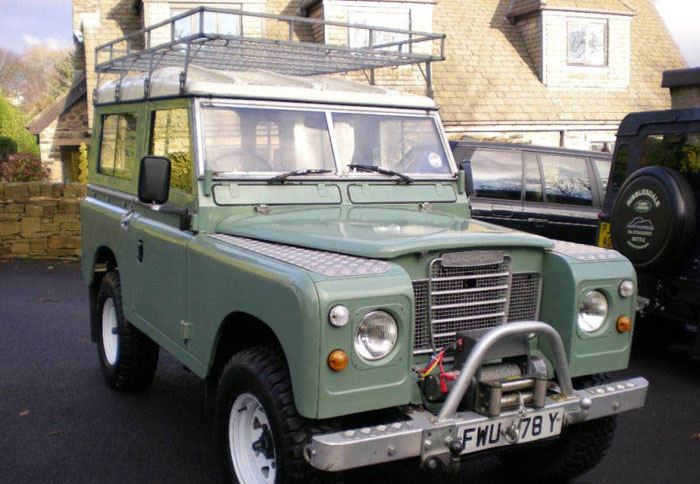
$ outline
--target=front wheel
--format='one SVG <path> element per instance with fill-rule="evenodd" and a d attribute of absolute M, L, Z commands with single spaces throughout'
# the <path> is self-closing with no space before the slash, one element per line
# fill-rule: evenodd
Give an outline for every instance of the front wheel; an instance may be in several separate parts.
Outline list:
<path fill-rule="evenodd" d="M 304 419 L 297 414 L 293 398 L 288 368 L 280 352 L 263 346 L 243 351 L 235 355 L 226 366 L 220 379 L 216 402 L 215 424 L 222 468 L 226 482 L 242 484 L 305 483 L 311 479 L 310 468 L 303 459 L 303 449 L 309 438 Z"/>

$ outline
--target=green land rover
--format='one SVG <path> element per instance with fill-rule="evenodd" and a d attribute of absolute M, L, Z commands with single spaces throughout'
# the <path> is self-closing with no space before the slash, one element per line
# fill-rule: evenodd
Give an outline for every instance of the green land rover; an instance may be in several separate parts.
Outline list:
<path fill-rule="evenodd" d="M 95 91 L 95 114 L 87 196 L 82 205 L 83 275 L 89 288 L 91 332 L 108 385 L 120 391 L 141 390 L 153 380 L 161 347 L 206 382 L 225 479 L 243 484 L 305 482 L 320 471 L 333 472 L 413 457 L 421 467 L 456 472 L 463 458 L 497 451 L 511 469 L 536 480 L 561 481 L 590 470 L 610 446 L 618 413 L 644 406 L 648 384 L 642 377 L 613 382 L 600 375 L 628 366 L 636 301 L 636 275 L 630 262 L 614 250 L 554 241 L 470 219 L 471 167 L 455 165 L 433 100 L 325 76 L 298 77 L 262 70 L 211 70 L 191 61 L 199 48 L 204 66 L 235 40 L 244 43 L 245 33 L 193 35 L 152 47 L 148 28 L 141 51 L 118 50 L 110 43 L 108 61 L 98 60 L 97 71 L 120 73 Z M 383 44 L 373 58 L 398 58 L 419 55 Z M 185 59 L 185 71 L 165 61 Z M 198 9 L 186 14 L 203 16 L 211 10 Z M 145 74 L 124 75 L 145 65 Z M 324 46 L 321 59 L 332 57 Z"/>

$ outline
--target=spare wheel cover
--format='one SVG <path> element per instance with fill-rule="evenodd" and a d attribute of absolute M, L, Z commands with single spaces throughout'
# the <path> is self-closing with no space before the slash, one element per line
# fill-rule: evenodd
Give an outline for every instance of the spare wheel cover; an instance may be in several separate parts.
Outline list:
<path fill-rule="evenodd" d="M 633 262 L 637 267 L 643 268 L 673 262 L 687 249 L 695 229 L 695 201 L 693 191 L 685 178 L 677 171 L 664 167 L 654 166 L 643 168 L 633 173 L 622 186 L 613 206 L 611 233 L 614 247 Z"/>

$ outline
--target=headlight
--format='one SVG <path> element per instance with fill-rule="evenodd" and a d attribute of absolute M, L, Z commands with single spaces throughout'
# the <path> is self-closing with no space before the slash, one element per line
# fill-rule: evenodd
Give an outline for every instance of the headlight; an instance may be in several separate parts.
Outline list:
<path fill-rule="evenodd" d="M 594 290 L 586 293 L 579 308 L 578 323 L 579 327 L 586 333 L 592 333 L 601 328 L 607 316 L 608 310 L 608 303 L 604 294 L 599 291 Z"/>
<path fill-rule="evenodd" d="M 364 316 L 357 330 L 354 341 L 355 350 L 363 359 L 372 361 L 380 359 L 386 356 L 393 348 L 396 342 L 398 333 L 397 323 L 391 315 L 383 311 L 373 311 Z"/>
<path fill-rule="evenodd" d="M 625 298 L 632 296 L 634 293 L 635 288 L 634 283 L 630 280 L 623 280 L 619 287 L 619 295 Z"/>

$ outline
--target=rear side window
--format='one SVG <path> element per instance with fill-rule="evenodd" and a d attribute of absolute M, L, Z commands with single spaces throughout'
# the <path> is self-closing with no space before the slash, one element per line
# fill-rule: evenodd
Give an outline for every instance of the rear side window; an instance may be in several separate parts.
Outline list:
<path fill-rule="evenodd" d="M 656 134 L 647 136 L 644 140 L 640 166 L 661 166 L 673 169 L 684 174 L 696 191 L 700 185 L 700 133 L 667 133 L 665 134 Z"/>
<path fill-rule="evenodd" d="M 522 157 L 520 152 L 490 150 L 478 150 L 470 156 L 464 157 L 471 160 L 475 191 L 475 197 L 481 197 L 520 200 L 522 188 Z"/>
<path fill-rule="evenodd" d="M 190 145 L 189 118 L 187 109 L 180 109 L 155 110 L 152 114 L 152 129 L 150 145 L 150 154 L 169 158 L 171 162 L 171 179 L 170 188 L 192 193 L 192 169 L 193 165 Z"/>
<path fill-rule="evenodd" d="M 545 184 L 545 190 L 547 202 L 563 204 L 591 206 L 592 202 L 591 182 L 585 158 L 557 155 L 542 154 L 541 159 Z"/>
<path fill-rule="evenodd" d="M 100 154 L 98 172 L 102 174 L 125 179 L 131 179 L 137 152 L 137 113 L 121 113 L 103 116 L 100 146 Z"/>

